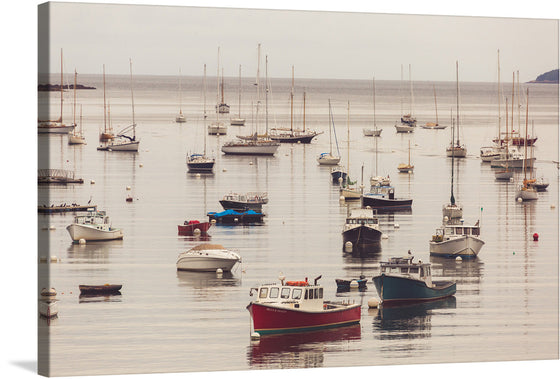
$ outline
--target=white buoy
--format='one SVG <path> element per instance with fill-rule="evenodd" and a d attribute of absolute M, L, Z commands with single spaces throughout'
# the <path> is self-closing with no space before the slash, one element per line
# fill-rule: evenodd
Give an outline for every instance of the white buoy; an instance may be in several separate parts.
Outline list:
<path fill-rule="evenodd" d="M 524 200 L 520 197 L 518 197 L 517 200 L 517 202 L 521 202 L 520 203 Z"/>
<path fill-rule="evenodd" d="M 357 288 L 359 287 L 359 283 L 355 280 L 352 280 L 350 283 L 350 288 Z"/>
<path fill-rule="evenodd" d="M 195 236 L 199 236 L 201 234 L 201 230 L 197 228 L 196 227 L 193 231 L 193 235 Z"/>
<path fill-rule="evenodd" d="M 49 225 L 48 229 L 51 230 L 56 230 L 56 227 L 53 225 Z"/>
<path fill-rule="evenodd" d="M 256 332 L 253 332 L 250 337 L 251 337 L 251 340 L 259 340 L 260 338 L 260 334 Z"/>
<path fill-rule="evenodd" d="M 381 238 L 384 239 L 388 239 L 389 238 L 387 234 L 382 234 Z"/>
<path fill-rule="evenodd" d="M 301 140 L 298 140 L 297 143 L 300 144 L 301 144 Z"/>
<path fill-rule="evenodd" d="M 253 165 L 253 162 L 251 161 L 250 160 L 249 165 Z"/>
<path fill-rule="evenodd" d="M 460 256 L 458 256 L 454 259 L 459 262 L 460 261 L 462 261 L 462 257 Z"/>
<path fill-rule="evenodd" d="M 198 172 L 195 176 L 198 178 L 202 177 L 201 176 L 200 172 L 199 174 Z"/>
<path fill-rule="evenodd" d="M 86 240 L 84 238 L 80 238 L 82 239 L 79 239 L 79 244 L 82 245 L 86 244 Z"/>
<path fill-rule="evenodd" d="M 209 222 L 213 225 L 217 224 L 216 223 L 216 219 L 213 219 Z"/>
<path fill-rule="evenodd" d="M 342 183 L 344 179 L 342 177 L 342 176 L 338 178 L 338 182 L 341 183 Z"/>
<path fill-rule="evenodd" d="M 413 172 L 414 171 L 410 170 L 409 169 L 408 174 L 412 174 Z"/>
<path fill-rule="evenodd" d="M 217 278 L 222 278 L 223 270 L 220 268 L 219 267 L 216 271 Z"/>
<path fill-rule="evenodd" d="M 239 219 L 238 218 L 234 218 L 234 222 L 237 222 L 235 223 L 239 222 Z"/>
<path fill-rule="evenodd" d="M 556 208 L 555 207 L 555 204 L 551 204 L 550 207 L 552 209 Z"/>
<path fill-rule="evenodd" d="M 90 184 L 95 184 L 95 180 L 91 179 L 90 182 Z"/>
<path fill-rule="evenodd" d="M 226 172 L 228 170 L 224 168 L 223 167 L 222 172 Z"/>
<path fill-rule="evenodd" d="M 131 188 L 130 186 L 126 186 L 126 190 L 128 191 L 132 189 Z"/>
<path fill-rule="evenodd" d="M 344 201 L 345 199 L 345 198 L 342 194 L 339 198 L 340 201 Z"/>
<path fill-rule="evenodd" d="M 395 223 L 394 226 L 394 228 L 400 228 L 400 225 L 397 223 Z"/>
<path fill-rule="evenodd" d="M 449 220 L 448 216 L 444 216 L 444 223 L 447 223 Z"/>
<path fill-rule="evenodd" d="M 142 162 L 141 164 L 140 162 L 139 167 L 142 168 L 143 166 Z"/>
<path fill-rule="evenodd" d="M 379 303 L 378 299 L 374 298 L 372 298 L 368 300 L 368 307 L 371 308 L 377 308 L 379 307 Z"/>
<path fill-rule="evenodd" d="M 50 256 L 50 262 L 57 262 L 59 261 L 58 257 L 54 256 Z"/>
<path fill-rule="evenodd" d="M 352 242 L 348 241 L 344 244 L 344 248 L 345 252 L 350 253 L 351 253 L 353 249 L 353 245 Z"/>

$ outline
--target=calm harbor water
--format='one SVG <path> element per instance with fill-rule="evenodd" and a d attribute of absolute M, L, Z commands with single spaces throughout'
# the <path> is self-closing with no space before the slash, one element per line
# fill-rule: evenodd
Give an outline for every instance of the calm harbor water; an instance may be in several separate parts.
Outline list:
<path fill-rule="evenodd" d="M 256 130 L 250 103 L 256 103 L 252 79 L 243 79 L 241 114 L 248 120 L 245 127 L 229 126 L 227 136 L 206 136 L 207 151 L 217 159 L 214 174 L 197 176 L 186 172 L 186 153 L 203 151 L 205 131 L 202 119 L 202 78 L 183 77 L 182 107 L 188 122 L 179 125 L 173 121 L 179 109 L 178 77 L 134 77 L 135 115 L 140 146 L 139 153 L 97 152 L 98 134 L 103 124 L 103 92 L 101 76 L 82 75 L 77 82 L 97 88 L 78 91 L 78 103 L 83 105 L 83 126 L 88 145 L 70 146 L 65 135 L 39 135 L 39 168 L 60 168 L 72 170 L 85 184 L 62 186 L 39 186 L 38 204 L 91 203 L 108 212 L 114 226 L 124 228 L 124 241 L 73 244 L 65 228 L 74 219 L 72 214 L 38 215 L 39 256 L 57 256 L 60 262 L 39 264 L 39 275 L 50 275 L 49 285 L 58 290 L 59 317 L 51 321 L 39 320 L 39 342 L 50 344 L 41 359 L 49 358 L 51 376 L 318 367 L 511 360 L 558 359 L 558 86 L 530 84 L 529 119 L 534 120 L 536 175 L 547 177 L 551 186 L 533 203 L 517 203 L 513 197 L 523 174 L 518 172 L 513 183 L 496 183 L 492 168 L 479 160 L 479 147 L 488 145 L 497 132 L 497 86 L 493 83 L 461 83 L 460 136 L 468 150 L 468 158 L 455 160 L 455 198 L 463 205 L 465 222 L 481 222 L 485 244 L 477 260 L 460 262 L 429 257 L 428 241 L 441 222 L 441 206 L 450 200 L 451 159 L 444 156 L 451 134 L 450 128 L 436 131 L 418 128 L 413 134 L 396 134 L 394 125 L 402 110 L 409 111 L 407 86 L 397 81 L 376 81 L 376 120 L 383 132 L 377 140 L 377 161 L 374 138 L 362 136 L 362 128 L 373 126 L 372 81 L 296 80 L 295 123 L 301 126 L 303 87 L 307 92 L 306 127 L 325 132 L 308 145 L 282 144 L 274 157 L 224 156 L 219 147 L 237 134 L 248 134 Z M 320 332 L 262 338 L 259 343 L 250 342 L 249 289 L 263 282 L 276 281 L 280 271 L 291 281 L 321 275 L 327 298 L 348 298 L 362 304 L 361 325 Z M 350 146 L 350 176 L 359 182 L 363 165 L 365 183 L 374 174 L 390 175 L 398 197 L 413 197 L 412 212 L 380 215 L 381 230 L 389 237 L 381 242 L 381 251 L 364 258 L 343 254 L 341 233 L 348 206 L 339 201 L 338 187 L 330 181 L 330 168 L 318 166 L 316 156 L 329 150 L 328 99 L 332 100 L 338 145 L 345 166 Z M 211 242 L 239 250 L 244 262 L 230 275 L 176 272 L 177 255 L 202 242 L 194 238 L 177 236 L 177 225 L 188 219 L 206 219 L 206 212 L 222 210 L 218 201 L 228 192 L 265 191 L 269 196 L 264 226 L 217 226 L 210 228 Z M 368 310 L 367 300 L 377 295 L 372 283 L 365 292 L 336 293 L 335 279 L 377 274 L 379 262 L 411 250 L 416 257 L 434 264 L 434 277 L 458 281 L 454 298 L 428 304 L 379 310 Z M 107 92 L 114 129 L 132 123 L 128 76 L 107 76 Z M 289 79 L 273 79 L 269 99 L 269 127 L 290 126 Z M 436 118 L 432 83 L 415 81 L 413 111 L 421 125 Z M 456 112 L 455 82 L 436 83 L 439 123 L 450 125 L 450 111 Z M 78 284 L 123 283 L 122 296 L 80 299 Z M 237 77 L 226 80 L 226 99 L 234 116 L 238 113 Z M 58 118 L 59 93 L 39 93 L 40 112 L 45 106 Z M 207 109 L 211 120 L 216 99 L 215 77 L 208 80 Z M 414 174 L 398 174 L 397 165 L 407 161 L 409 140 Z M 65 96 L 65 120 L 71 121 L 71 94 Z M 349 141 L 347 125 L 347 101 L 350 105 Z M 264 133 L 265 122 L 262 117 L 257 126 Z M 124 201 L 128 193 L 135 199 L 131 204 Z M 536 232 L 541 236 L 536 243 L 531 236 Z M 103 350 L 103 364 L 99 362 L 98 352 Z M 264 100 L 258 113 L 263 116 Z"/>

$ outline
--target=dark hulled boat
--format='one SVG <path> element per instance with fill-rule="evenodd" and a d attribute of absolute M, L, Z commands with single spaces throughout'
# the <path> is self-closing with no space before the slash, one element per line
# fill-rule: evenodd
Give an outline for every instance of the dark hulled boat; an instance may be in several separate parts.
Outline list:
<path fill-rule="evenodd" d="M 394 190 L 394 186 L 376 185 L 371 187 L 370 193 L 364 194 L 362 198 L 362 207 L 370 207 L 382 211 L 390 211 L 407 210 L 411 209 L 413 199 L 405 199 L 395 198 Z"/>
<path fill-rule="evenodd" d="M 343 249 L 348 252 L 365 252 L 379 245 L 381 239 L 382 233 L 379 229 L 379 222 L 372 209 L 364 208 L 359 209 L 352 209 L 346 220 L 342 233 L 343 241 Z"/>

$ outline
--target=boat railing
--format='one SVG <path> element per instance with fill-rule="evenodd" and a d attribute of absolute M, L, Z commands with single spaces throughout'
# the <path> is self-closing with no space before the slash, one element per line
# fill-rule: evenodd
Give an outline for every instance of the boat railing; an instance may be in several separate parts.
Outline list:
<path fill-rule="evenodd" d="M 76 174 L 72 171 L 61 169 L 38 169 L 38 176 L 41 177 L 63 178 L 70 179 L 74 179 Z"/>

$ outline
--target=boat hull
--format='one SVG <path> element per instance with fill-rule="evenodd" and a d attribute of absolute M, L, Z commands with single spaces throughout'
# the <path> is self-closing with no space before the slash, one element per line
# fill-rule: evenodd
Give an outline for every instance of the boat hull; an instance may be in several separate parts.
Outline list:
<path fill-rule="evenodd" d="M 227 133 L 227 126 L 223 125 L 209 125 L 208 128 L 208 134 L 211 135 L 226 135 Z"/>
<path fill-rule="evenodd" d="M 338 327 L 360 323 L 361 316 L 361 306 L 356 304 L 334 309 L 325 309 L 321 311 L 306 311 L 281 307 L 270 304 L 262 304 L 251 302 L 247 307 L 252 317 L 253 321 L 254 331 L 262 335 L 270 334 L 293 333 L 304 332 L 322 329 Z"/>
<path fill-rule="evenodd" d="M 340 157 L 329 155 L 331 154 L 324 154 L 326 155 L 321 155 L 317 158 L 317 162 L 321 165 L 325 165 L 329 166 L 336 165 L 340 162 Z"/>
<path fill-rule="evenodd" d="M 368 136 L 379 137 L 382 131 L 382 129 L 370 129 L 364 128 L 363 130 L 363 134 L 364 136 Z"/>
<path fill-rule="evenodd" d="M 343 240 L 343 250 L 346 243 L 351 241 L 352 245 L 352 251 L 358 251 L 363 252 L 368 250 L 368 248 L 373 248 L 378 246 L 381 240 L 382 233 L 379 229 L 372 228 L 366 225 L 360 225 L 350 229 L 345 230 L 342 232 Z"/>
<path fill-rule="evenodd" d="M 238 259 L 230 258 L 221 258 L 201 256 L 202 257 L 194 256 L 190 256 L 178 260 L 177 265 L 177 270 L 184 271 L 211 272 L 215 272 L 218 268 L 225 272 L 231 271 L 233 267 L 238 261 Z"/>
<path fill-rule="evenodd" d="M 38 308 L 39 314 L 43 317 L 47 318 L 48 319 L 55 317 L 57 317 L 58 313 L 58 305 L 56 300 L 41 300 L 43 301 L 39 301 Z"/>
<path fill-rule="evenodd" d="M 448 281 L 434 281 L 432 287 L 428 287 L 425 282 L 417 279 L 382 274 L 372 278 L 379 297 L 384 305 L 386 303 L 392 304 L 410 302 L 419 302 L 435 300 L 451 296 L 456 293 L 456 283 Z"/>
<path fill-rule="evenodd" d="M 112 228 L 109 230 L 99 230 L 94 227 L 85 225 L 77 224 L 72 224 L 67 227 L 67 229 L 73 241 L 78 241 L 81 239 L 88 241 L 102 241 L 123 239 L 123 233 L 122 229 Z"/>
<path fill-rule="evenodd" d="M 187 164 L 188 172 L 212 172 L 215 163 L 212 159 L 212 161 L 204 162 L 188 162 Z"/>
<path fill-rule="evenodd" d="M 538 198 L 538 193 L 536 189 L 532 189 L 528 188 L 529 189 L 522 189 L 517 191 L 515 197 L 517 199 L 521 198 L 524 201 L 537 200 Z"/>
<path fill-rule="evenodd" d="M 222 146 L 221 150 L 226 154 L 235 155 L 274 155 L 279 147 L 279 143 L 275 142 L 270 144 L 249 144 L 251 143 L 244 144 L 226 145 Z"/>
<path fill-rule="evenodd" d="M 245 125 L 245 119 L 239 118 L 232 118 L 230 121 L 230 125 L 235 126 L 241 126 Z"/>
<path fill-rule="evenodd" d="M 429 245 L 430 251 L 430 255 L 451 258 L 461 257 L 463 259 L 471 259 L 476 258 L 485 242 L 478 238 L 468 235 L 470 236 L 461 236 L 455 237 L 439 242 L 430 241 Z"/>
<path fill-rule="evenodd" d="M 463 158 L 466 157 L 467 153 L 467 152 L 466 148 L 460 147 L 455 147 L 453 148 L 448 148 L 446 149 L 446 153 L 447 157 Z"/>
<path fill-rule="evenodd" d="M 229 200 L 220 200 L 219 202 L 225 210 L 229 210 L 229 209 L 243 212 L 251 209 L 252 210 L 259 212 L 261 212 L 263 203 L 253 203 L 241 202 Z"/>
<path fill-rule="evenodd" d="M 112 285 L 107 284 L 103 285 L 79 285 L 80 295 L 94 295 L 115 294 L 119 294 L 122 287 L 122 285 Z"/>
<path fill-rule="evenodd" d="M 178 225 L 178 234 L 180 235 L 184 235 L 189 236 L 193 235 L 196 229 L 200 230 L 201 235 L 202 234 L 206 234 L 209 229 L 211 225 L 211 223 L 207 222 L 198 222 L 200 223 L 196 223 L 184 225 Z"/>
<path fill-rule="evenodd" d="M 271 135 L 270 138 L 272 140 L 283 143 L 303 143 L 310 144 L 315 137 L 321 133 L 307 133 L 309 134 L 299 133 L 294 134 L 288 133 L 283 134 Z"/>
<path fill-rule="evenodd" d="M 338 183 L 340 178 L 342 181 L 346 181 L 347 177 L 347 173 L 341 170 L 336 170 L 331 172 L 331 177 L 333 182 Z"/>
<path fill-rule="evenodd" d="M 509 181 L 512 177 L 513 179 L 513 171 L 499 171 L 495 172 L 495 179 L 498 180 Z"/>
<path fill-rule="evenodd" d="M 134 152 L 138 152 L 139 144 L 140 141 L 130 141 L 132 142 L 116 143 L 110 143 L 106 145 L 99 146 L 98 145 L 97 150 L 102 151 L 121 151 Z"/>
<path fill-rule="evenodd" d="M 76 126 L 77 125 L 56 125 L 48 124 L 46 125 L 39 125 L 38 128 L 38 133 L 41 134 L 68 134 L 68 133 L 73 131 Z"/>
<path fill-rule="evenodd" d="M 534 167 L 534 163 L 536 160 L 536 158 L 531 158 L 524 160 L 525 159 L 512 159 L 508 160 L 504 159 L 495 159 L 491 161 L 491 168 L 503 168 L 507 166 L 509 168 L 523 168 L 524 164 L 522 163 L 525 161 L 525 166 L 526 168 L 530 168 Z"/>
<path fill-rule="evenodd" d="M 371 207 L 372 209 L 383 210 L 389 210 L 387 211 L 396 210 L 407 210 L 411 209 L 412 203 L 412 199 L 393 199 L 385 198 L 374 196 L 362 196 L 362 206 L 363 208 L 367 206 Z"/>
<path fill-rule="evenodd" d="M 396 131 L 398 133 L 413 133 L 416 127 L 414 126 L 408 125 L 402 124 L 404 125 L 395 125 Z"/>
<path fill-rule="evenodd" d="M 69 134 L 68 138 L 68 142 L 71 146 L 72 145 L 86 144 L 85 138 L 81 136 Z"/>

